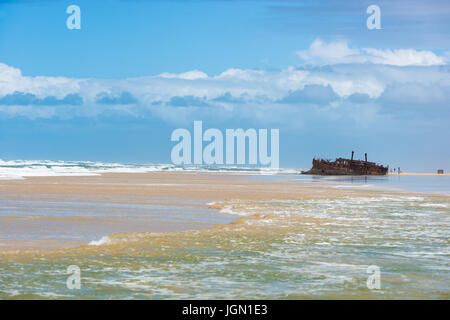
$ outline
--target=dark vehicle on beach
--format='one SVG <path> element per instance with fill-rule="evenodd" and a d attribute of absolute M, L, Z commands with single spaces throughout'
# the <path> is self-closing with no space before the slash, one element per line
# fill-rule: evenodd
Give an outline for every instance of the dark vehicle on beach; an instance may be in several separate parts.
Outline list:
<path fill-rule="evenodd" d="M 354 151 L 352 151 L 351 159 L 342 158 L 338 158 L 334 161 L 327 160 L 323 159 L 313 159 L 312 164 L 313 165 L 311 169 L 307 171 L 302 171 L 302 174 L 325 175 L 386 175 L 388 171 L 388 166 L 379 165 L 374 162 L 367 162 L 367 153 L 365 153 L 365 161 L 361 160 L 354 160 Z"/>

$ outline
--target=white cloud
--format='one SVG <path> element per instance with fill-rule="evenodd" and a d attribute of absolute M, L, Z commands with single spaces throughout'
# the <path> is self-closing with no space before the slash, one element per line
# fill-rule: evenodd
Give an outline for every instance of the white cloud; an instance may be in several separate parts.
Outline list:
<path fill-rule="evenodd" d="M 438 56 L 430 51 L 420 51 L 412 49 L 397 49 L 393 50 L 389 49 L 384 50 L 372 48 L 350 48 L 347 42 L 342 40 L 333 42 L 326 43 L 320 39 L 316 39 L 307 50 L 298 51 L 297 54 L 305 63 L 315 65 L 327 65 L 351 63 L 363 64 L 367 63 L 398 66 L 430 66 L 447 64 L 447 57 Z"/>
<path fill-rule="evenodd" d="M 423 66 L 442 65 L 446 63 L 446 59 L 443 57 L 436 56 L 433 52 L 429 51 L 417 51 L 413 49 L 402 49 L 392 50 L 388 49 L 384 50 L 380 50 L 371 48 L 367 48 L 362 50 L 368 55 L 368 61 L 377 64 L 384 64 L 398 66 Z"/>
<path fill-rule="evenodd" d="M 169 122 L 175 122 L 179 119 L 189 120 L 190 116 L 221 119 L 249 118 L 300 123 L 299 117 L 305 118 L 308 112 L 317 112 L 324 116 L 340 117 L 356 108 L 355 119 L 362 119 L 369 114 L 364 108 L 371 108 L 371 112 L 395 113 L 393 108 L 404 109 L 413 104 L 415 110 L 431 110 L 437 104 L 442 111 L 442 104 L 450 95 L 450 70 L 448 66 L 439 66 L 442 58 L 428 51 L 417 51 L 410 49 L 388 50 L 350 48 L 345 42 L 325 43 L 316 39 L 308 50 L 301 52 L 300 57 L 316 65 L 297 68 L 291 67 L 278 71 L 270 71 L 232 68 L 214 76 L 195 70 L 177 74 L 165 73 L 156 76 L 122 79 L 83 79 L 40 76 L 36 77 L 24 76 L 19 69 L 0 63 L 0 112 L 9 116 L 23 116 L 31 118 L 47 117 L 96 116 L 110 112 L 120 112 L 138 117 L 153 116 Z M 16 105 L 11 96 L 15 92 L 34 95 L 43 101 L 45 97 L 52 96 L 60 100 L 70 94 L 76 94 L 82 98 L 83 104 L 74 106 Z M 120 97 L 125 92 L 133 97 L 137 103 L 123 105 L 97 104 L 99 94 Z M 328 89 L 330 99 L 320 98 L 321 87 Z M 331 65 L 320 67 L 314 66 L 326 62 Z M 414 92 L 410 94 L 411 87 Z"/>
<path fill-rule="evenodd" d="M 363 63 L 364 61 L 360 55 L 360 51 L 356 49 L 351 49 L 345 41 L 341 41 L 326 43 L 319 39 L 317 39 L 311 44 L 309 49 L 297 52 L 297 55 L 303 60 L 308 63 L 315 64 L 326 64 L 349 63 Z"/>
<path fill-rule="evenodd" d="M 54 96 L 58 98 L 62 98 L 68 94 L 77 93 L 80 88 L 80 83 L 84 81 L 84 79 L 77 79 L 61 77 L 51 77 L 41 76 L 35 77 L 23 76 L 20 69 L 15 68 L 2 63 L 0 63 L 0 96 L 13 93 L 16 91 L 30 93 L 39 97 Z"/>
<path fill-rule="evenodd" d="M 234 68 L 232 68 L 223 72 L 219 75 L 214 78 L 219 79 L 223 79 L 242 80 L 246 81 L 259 80 L 264 80 L 267 73 L 265 71 L 257 70 L 250 70 Z"/>
<path fill-rule="evenodd" d="M 201 71 L 197 70 L 193 70 L 191 71 L 190 71 L 178 74 L 170 73 L 163 73 L 159 75 L 161 77 L 171 79 L 178 79 L 191 80 L 204 79 L 209 78 L 207 74 Z"/>

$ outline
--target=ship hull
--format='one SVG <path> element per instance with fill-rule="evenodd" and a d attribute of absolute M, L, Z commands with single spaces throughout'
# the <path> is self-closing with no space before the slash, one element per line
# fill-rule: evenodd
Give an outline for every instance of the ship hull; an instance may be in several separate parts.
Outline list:
<path fill-rule="evenodd" d="M 386 175 L 388 171 L 388 167 L 383 166 L 372 162 L 357 160 L 339 158 L 334 161 L 325 160 L 321 159 L 313 159 L 313 165 L 311 169 L 307 171 L 303 171 L 302 174 L 321 175 L 375 175 L 379 176 Z"/>

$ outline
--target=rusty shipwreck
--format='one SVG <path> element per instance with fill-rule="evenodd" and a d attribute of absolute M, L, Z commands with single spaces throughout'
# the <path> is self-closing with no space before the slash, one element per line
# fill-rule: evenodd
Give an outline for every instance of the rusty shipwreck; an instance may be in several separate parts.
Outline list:
<path fill-rule="evenodd" d="M 323 159 L 313 159 L 312 164 L 312 168 L 307 171 L 302 171 L 302 174 L 325 175 L 386 175 L 388 171 L 388 166 L 380 165 L 374 162 L 367 161 L 367 153 L 365 153 L 365 161 L 361 160 L 354 160 L 354 151 L 352 151 L 351 159 L 342 158 L 338 158 L 334 161 L 327 160 Z"/>

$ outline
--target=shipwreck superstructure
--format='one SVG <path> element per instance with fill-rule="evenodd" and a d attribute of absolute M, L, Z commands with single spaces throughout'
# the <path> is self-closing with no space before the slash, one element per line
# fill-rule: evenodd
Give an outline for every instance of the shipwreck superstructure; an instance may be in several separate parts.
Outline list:
<path fill-rule="evenodd" d="M 327 160 L 323 159 L 313 159 L 312 164 L 312 168 L 307 171 L 302 171 L 302 174 L 327 175 L 386 175 L 388 172 L 388 166 L 380 165 L 374 162 L 367 161 L 367 153 L 365 153 L 365 161 L 361 160 L 354 160 L 354 151 L 352 151 L 351 159 L 342 158 L 338 158 L 334 161 Z"/>

